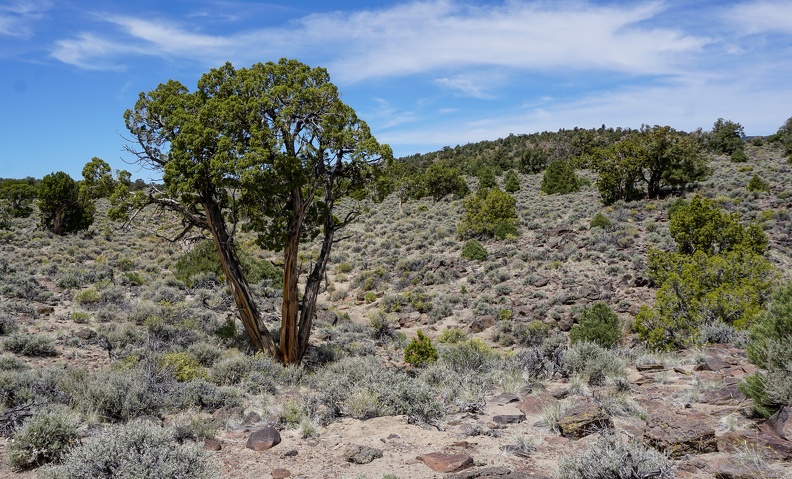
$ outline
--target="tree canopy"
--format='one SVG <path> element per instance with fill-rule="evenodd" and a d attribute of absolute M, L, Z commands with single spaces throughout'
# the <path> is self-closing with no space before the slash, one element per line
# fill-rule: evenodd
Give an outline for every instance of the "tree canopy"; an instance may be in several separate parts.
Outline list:
<path fill-rule="evenodd" d="M 57 172 L 44 176 L 38 187 L 39 208 L 42 225 L 59 235 L 86 229 L 93 223 L 94 204 L 81 196 L 79 190 L 79 185 L 66 172 Z"/>
<path fill-rule="evenodd" d="M 336 232 L 354 219 L 359 211 L 353 208 L 341 219 L 334 215 L 336 201 L 343 197 L 363 198 L 373 179 L 372 169 L 392 156 L 389 146 L 379 144 L 363 121 L 341 99 L 325 68 L 312 68 L 295 60 L 282 59 L 278 62 L 258 63 L 249 68 L 236 69 L 229 63 L 202 75 L 194 92 L 173 79 L 146 93 L 141 93 L 135 107 L 125 112 L 126 125 L 134 138 L 134 146 L 129 147 L 143 166 L 163 173 L 164 187 L 115 199 L 114 215 L 131 220 L 139 209 L 151 204 L 180 213 L 184 226 L 176 238 L 185 238 L 190 231 L 206 232 L 212 238 L 246 332 L 253 346 L 288 364 L 299 362 L 307 349 L 318 292 Z M 256 233 L 259 245 L 284 253 L 283 307 L 278 345 L 264 325 L 233 246 L 238 223 L 244 219 L 245 226 Z M 322 235 L 321 251 L 305 283 L 301 308 L 298 296 L 298 253 L 300 242 Z"/>

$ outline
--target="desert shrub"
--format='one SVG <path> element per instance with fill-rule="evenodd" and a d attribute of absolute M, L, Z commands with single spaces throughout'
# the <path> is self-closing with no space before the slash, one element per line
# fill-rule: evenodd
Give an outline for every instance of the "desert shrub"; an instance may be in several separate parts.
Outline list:
<path fill-rule="evenodd" d="M 58 355 L 53 340 L 47 336 L 42 334 L 31 334 L 16 332 L 6 338 L 3 342 L 4 349 L 19 354 L 26 356 L 41 357 L 48 357 Z"/>
<path fill-rule="evenodd" d="M 626 442 L 620 439 L 614 431 L 601 431 L 597 439 L 588 451 L 575 456 L 568 455 L 560 457 L 555 477 L 559 479 L 630 479 L 650 477 L 661 478 L 673 478 L 672 463 L 664 455 L 635 441 L 631 440 Z"/>
<path fill-rule="evenodd" d="M 351 264 L 347 262 L 342 262 L 337 265 L 336 269 L 336 273 L 343 274 L 347 274 L 351 272 L 353 268 Z"/>
<path fill-rule="evenodd" d="M 453 167 L 447 162 L 436 162 L 431 164 L 421 176 L 420 181 L 420 185 L 413 189 L 411 196 L 416 197 L 427 195 L 431 195 L 436 202 L 444 197 L 452 194 L 458 198 L 464 197 L 469 191 L 467 184 L 457 169 Z"/>
<path fill-rule="evenodd" d="M 16 432 L 8 447 L 9 451 L 9 465 L 16 470 L 23 470 L 38 467 L 51 462 L 58 461 L 79 439 L 77 423 L 65 410 L 57 408 L 49 408 L 36 411 Z"/>
<path fill-rule="evenodd" d="M 591 342 L 599 345 L 605 348 L 609 348 L 619 343 L 622 337 L 622 325 L 620 319 L 607 304 L 601 302 L 597 302 L 584 310 L 581 314 L 579 321 L 572 328 L 569 334 L 570 340 L 572 344 L 580 342 Z"/>
<path fill-rule="evenodd" d="M 208 479 L 215 476 L 205 460 L 205 455 L 198 447 L 177 443 L 173 438 L 173 431 L 141 420 L 122 425 L 112 426 L 83 444 L 74 448 L 65 456 L 61 465 L 44 471 L 44 477 L 50 479 L 81 479 L 89 477 L 95 479 L 133 478 L 140 479 Z"/>
<path fill-rule="evenodd" d="M 519 220 L 516 213 L 516 201 L 513 196 L 495 187 L 490 189 L 480 189 L 474 194 L 467 196 L 463 201 L 464 212 L 457 229 L 457 234 L 462 238 L 484 237 L 489 238 L 495 236 L 503 240 L 509 234 L 515 233 Z M 504 236 L 496 236 L 496 229 L 499 234 Z"/>
<path fill-rule="evenodd" d="M 198 244 L 195 248 L 179 257 L 174 266 L 174 276 L 188 286 L 194 286 L 194 280 L 203 276 L 208 273 L 214 273 L 218 278 L 222 278 L 223 274 L 214 244 L 208 240 Z M 282 287 L 283 273 L 268 260 L 256 258 L 243 249 L 237 248 L 238 253 L 243 272 L 250 283 L 268 282 L 274 287 L 278 288 Z"/>
<path fill-rule="evenodd" d="M 598 228 L 607 229 L 611 227 L 612 225 L 611 221 L 604 215 L 598 212 L 590 222 L 590 228 Z"/>
<path fill-rule="evenodd" d="M 493 333 L 492 339 L 503 346 L 509 346 L 515 344 L 531 347 L 540 345 L 550 335 L 551 326 L 546 324 L 539 320 L 534 320 L 526 323 L 507 320 L 501 320 L 498 324 Z"/>
<path fill-rule="evenodd" d="M 444 344 L 455 344 L 464 341 L 468 338 L 467 334 L 458 327 L 452 327 L 446 329 L 438 336 L 437 341 Z"/>
<path fill-rule="evenodd" d="M 77 386 L 72 393 L 76 398 L 80 409 L 86 413 L 95 413 L 107 421 L 118 422 L 124 422 L 145 415 L 157 416 L 171 405 L 172 393 L 176 388 L 175 384 L 170 384 L 167 377 L 158 372 L 152 366 L 142 368 L 127 370 L 110 369 L 98 372 L 87 378 L 84 384 Z"/>
<path fill-rule="evenodd" d="M 376 312 L 369 318 L 368 326 L 372 339 L 382 342 L 386 342 L 396 338 L 396 333 L 393 320 L 385 314 L 380 312 Z"/>
<path fill-rule="evenodd" d="M 0 335 L 7 335 L 17 330 L 17 326 L 16 319 L 10 316 L 0 316 Z"/>
<path fill-rule="evenodd" d="M 730 160 L 735 163 L 744 163 L 748 161 L 748 157 L 743 148 L 738 148 L 733 151 L 730 156 Z"/>
<path fill-rule="evenodd" d="M 792 348 L 789 347 L 792 342 L 792 283 L 787 283 L 773 293 L 772 301 L 767 311 L 762 314 L 758 322 L 750 331 L 750 340 L 746 349 L 749 361 L 761 369 L 748 377 L 739 385 L 742 392 L 753 400 L 755 410 L 767 418 L 783 405 L 792 405 L 792 371 L 789 366 L 792 362 Z"/>
<path fill-rule="evenodd" d="M 14 407 L 30 403 L 29 402 L 67 404 L 74 400 L 67 390 L 68 384 L 75 382 L 74 377 L 75 370 L 61 367 L 29 368 L 22 367 L 12 369 L 0 370 L 0 404 L 9 407 Z"/>
<path fill-rule="evenodd" d="M 218 386 L 208 382 L 203 378 L 200 377 L 181 384 L 174 392 L 177 397 L 172 397 L 172 406 L 175 408 L 182 408 L 197 407 L 208 412 L 213 412 L 221 408 L 239 407 L 243 404 L 241 391 L 238 388 Z"/>
<path fill-rule="evenodd" d="M 396 415 L 405 414 L 426 421 L 440 417 L 443 412 L 442 406 L 435 397 L 434 391 L 424 383 L 399 370 L 386 368 L 377 362 L 375 358 L 348 357 L 331 364 L 319 372 L 312 378 L 314 387 L 320 392 L 319 401 L 330 409 L 332 416 L 347 416 L 363 419 L 385 415 Z"/>
<path fill-rule="evenodd" d="M 500 359 L 500 355 L 478 338 L 473 338 L 444 347 L 441 351 L 440 356 L 442 363 L 457 372 L 464 373 L 474 373 L 487 370 L 492 363 Z"/>
<path fill-rule="evenodd" d="M 769 183 L 756 174 L 755 174 L 748 183 L 746 187 L 748 191 L 755 192 L 766 192 L 770 191 L 770 187 Z"/>
<path fill-rule="evenodd" d="M 524 374 L 533 379 L 550 379 L 564 371 L 565 365 L 564 358 L 567 351 L 566 342 L 566 338 L 563 333 L 558 332 L 547 336 L 540 345 L 527 347 L 521 350 L 516 354 L 515 359 Z"/>
<path fill-rule="evenodd" d="M 191 356 L 186 352 L 181 351 L 163 354 L 158 360 L 158 365 L 163 368 L 171 371 L 175 379 L 179 382 L 189 381 L 196 378 L 202 377 L 206 377 L 206 372 L 202 369 L 201 365 L 197 359 Z"/>
<path fill-rule="evenodd" d="M 607 378 L 624 376 L 625 372 L 623 361 L 612 351 L 590 342 L 580 342 L 571 346 L 564 356 L 564 363 L 567 374 L 578 374 L 586 378 L 588 383 L 592 385 L 599 385 L 603 384 Z"/>
<path fill-rule="evenodd" d="M 575 173 L 574 168 L 571 163 L 563 160 L 553 160 L 547 167 L 544 173 L 540 189 L 544 194 L 564 194 L 580 190 L 580 180 Z"/>
<path fill-rule="evenodd" d="M 479 261 L 483 261 L 487 258 L 488 254 L 486 250 L 482 244 L 478 241 L 474 239 L 469 239 L 471 240 L 466 241 L 464 245 L 462 250 L 461 257 L 464 259 Z"/>
<path fill-rule="evenodd" d="M 505 173 L 504 178 L 504 190 L 509 193 L 515 193 L 521 189 L 520 181 L 518 175 L 512 170 L 510 170 Z"/>
<path fill-rule="evenodd" d="M 425 335 L 421 330 L 417 330 L 417 338 L 413 338 L 412 340 L 404 350 L 404 361 L 413 366 L 421 366 L 435 362 L 438 358 L 438 353 L 432 343 L 430 338 Z"/>
<path fill-rule="evenodd" d="M 27 367 L 25 363 L 13 355 L 4 355 L 0 355 L 0 371 L 8 371 L 21 370 Z"/>
<path fill-rule="evenodd" d="M 192 357 L 196 359 L 201 366 L 210 367 L 222 356 L 223 351 L 219 345 L 203 341 L 199 341 L 189 346 L 187 353 Z"/>
<path fill-rule="evenodd" d="M 479 189 L 486 188 L 491 188 L 497 186 L 496 173 L 494 168 L 485 166 L 479 169 L 477 176 Z"/>

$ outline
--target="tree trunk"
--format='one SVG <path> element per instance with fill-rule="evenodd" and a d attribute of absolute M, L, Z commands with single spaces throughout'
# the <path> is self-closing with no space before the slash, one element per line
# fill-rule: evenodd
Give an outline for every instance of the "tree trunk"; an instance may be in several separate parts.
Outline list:
<path fill-rule="evenodd" d="M 232 293 L 233 298 L 247 335 L 254 347 L 259 350 L 268 352 L 276 360 L 283 361 L 281 355 L 268 330 L 263 326 L 260 314 L 250 292 L 249 286 L 241 268 L 241 264 L 234 249 L 233 241 L 228 232 L 219 205 L 210 201 L 204 204 L 208 227 L 214 240 L 215 245 L 220 258 L 220 263 Z"/>
<path fill-rule="evenodd" d="M 292 195 L 292 217 L 289 223 L 287 243 L 284 249 L 284 275 L 280 349 L 284 364 L 298 364 L 303 357 L 299 350 L 298 333 L 299 306 L 298 283 L 299 278 L 298 259 L 299 243 L 304 215 L 302 200 L 300 192 L 298 188 Z"/>

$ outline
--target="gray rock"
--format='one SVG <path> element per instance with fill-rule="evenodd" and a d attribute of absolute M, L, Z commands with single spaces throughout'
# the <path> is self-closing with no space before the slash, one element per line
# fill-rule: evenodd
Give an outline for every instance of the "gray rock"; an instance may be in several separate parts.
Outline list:
<path fill-rule="evenodd" d="M 375 459 L 383 457 L 383 451 L 372 447 L 359 445 L 351 445 L 344 452 L 344 459 L 348 462 L 359 464 L 369 464 Z"/>
<path fill-rule="evenodd" d="M 267 450 L 277 445 L 281 442 L 281 437 L 279 433 L 275 428 L 269 427 L 263 427 L 265 428 L 258 429 L 252 432 L 247 440 L 246 447 L 255 451 L 262 451 Z"/>
<path fill-rule="evenodd" d="M 497 415 L 493 417 L 493 421 L 498 424 L 514 424 L 519 423 L 525 420 L 526 416 L 523 414 L 515 414 L 511 415 Z"/>
<path fill-rule="evenodd" d="M 559 420 L 559 428 L 562 436 L 569 438 L 580 438 L 598 431 L 604 428 L 609 428 L 613 426 L 610 418 L 606 411 L 598 404 L 592 401 L 586 401 L 567 410 Z"/>
<path fill-rule="evenodd" d="M 706 415 L 700 412 L 673 411 L 660 409 L 651 412 L 647 420 L 647 426 L 644 436 L 646 442 L 650 445 L 674 458 L 680 458 L 689 453 L 696 454 L 715 452 L 717 448 L 714 427 L 711 423 L 711 419 Z"/>

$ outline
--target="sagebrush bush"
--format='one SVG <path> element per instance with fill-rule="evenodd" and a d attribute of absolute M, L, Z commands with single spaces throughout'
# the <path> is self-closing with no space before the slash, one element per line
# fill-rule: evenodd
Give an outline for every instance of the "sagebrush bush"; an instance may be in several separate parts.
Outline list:
<path fill-rule="evenodd" d="M 489 369 L 490 365 L 500 359 L 500 355 L 491 348 L 479 338 L 471 338 L 471 339 L 446 346 L 442 350 L 440 357 L 442 362 L 450 368 L 455 371 L 463 373 L 474 373 Z"/>
<path fill-rule="evenodd" d="M 36 411 L 16 432 L 8 447 L 9 453 L 9 465 L 16 470 L 22 470 L 34 468 L 59 460 L 72 447 L 77 444 L 79 437 L 77 423 L 65 409 L 55 408 L 49 408 Z"/>
<path fill-rule="evenodd" d="M 448 344 L 455 344 L 463 341 L 467 339 L 468 335 L 458 327 L 451 327 L 442 331 L 442 333 L 438 336 L 437 341 L 441 343 Z"/>
<path fill-rule="evenodd" d="M 604 384 L 607 378 L 621 377 L 626 374 L 623 360 L 612 351 L 590 342 L 579 342 L 570 347 L 567 351 L 564 357 L 564 363 L 567 375 L 578 374 L 586 378 L 587 382 L 592 385 L 600 385 Z"/>
<path fill-rule="evenodd" d="M 763 416 L 768 417 L 781 407 L 787 405 L 792 405 L 792 371 L 789 366 L 792 362 L 792 303 L 792 283 L 787 283 L 773 293 L 771 305 L 750 332 L 750 340 L 746 348 L 749 361 L 759 367 L 760 371 L 749 376 L 739 386 L 744 395 L 753 399 L 753 408 Z"/>
<path fill-rule="evenodd" d="M 607 229 L 611 227 L 612 223 L 609 218 L 602 214 L 598 212 L 592 219 L 590 223 L 590 228 L 598 228 Z"/>
<path fill-rule="evenodd" d="M 17 329 L 16 319 L 12 317 L 8 316 L 0 316 L 0 335 L 7 335 L 13 332 Z"/>
<path fill-rule="evenodd" d="M 214 476 L 214 472 L 207 463 L 205 453 L 195 446 L 177 443 L 173 438 L 174 434 L 172 430 L 155 425 L 147 421 L 137 420 L 124 425 L 113 426 L 93 437 L 80 446 L 74 448 L 64 457 L 61 465 L 43 471 L 43 477 L 49 479 L 116 479 L 120 478 L 153 479 L 208 479 Z"/>
<path fill-rule="evenodd" d="M 86 413 L 95 413 L 107 421 L 124 422 L 145 415 L 159 416 L 163 411 L 170 407 L 174 398 L 172 394 L 176 390 L 175 380 L 164 375 L 154 367 L 145 365 L 137 369 L 123 370 L 110 369 L 97 372 L 87 378 L 84 384 L 76 385 L 72 394 L 76 397 L 79 408 Z"/>
<path fill-rule="evenodd" d="M 432 343 L 430 338 L 425 335 L 421 330 L 417 330 L 417 337 L 412 339 L 408 345 L 404 350 L 404 361 L 413 366 L 421 366 L 435 362 L 438 358 L 438 353 Z"/>
<path fill-rule="evenodd" d="M 7 337 L 3 342 L 4 349 L 25 356 L 42 357 L 57 356 L 57 351 L 54 342 L 50 337 L 42 334 L 29 334 L 16 332 Z"/>
<path fill-rule="evenodd" d="M 581 314 L 577 324 L 574 325 L 570 331 L 569 336 L 571 343 L 586 342 L 592 342 L 606 348 L 610 348 L 619 343 L 623 336 L 622 329 L 622 323 L 614 311 L 606 304 L 602 302 L 598 302 L 585 309 Z"/>
<path fill-rule="evenodd" d="M 565 455 L 559 459 L 558 468 L 555 474 L 555 479 L 630 479 L 650 477 L 657 478 L 673 478 L 673 463 L 659 452 L 634 441 L 624 441 L 613 431 L 601 431 L 590 449 L 578 455 Z"/>

